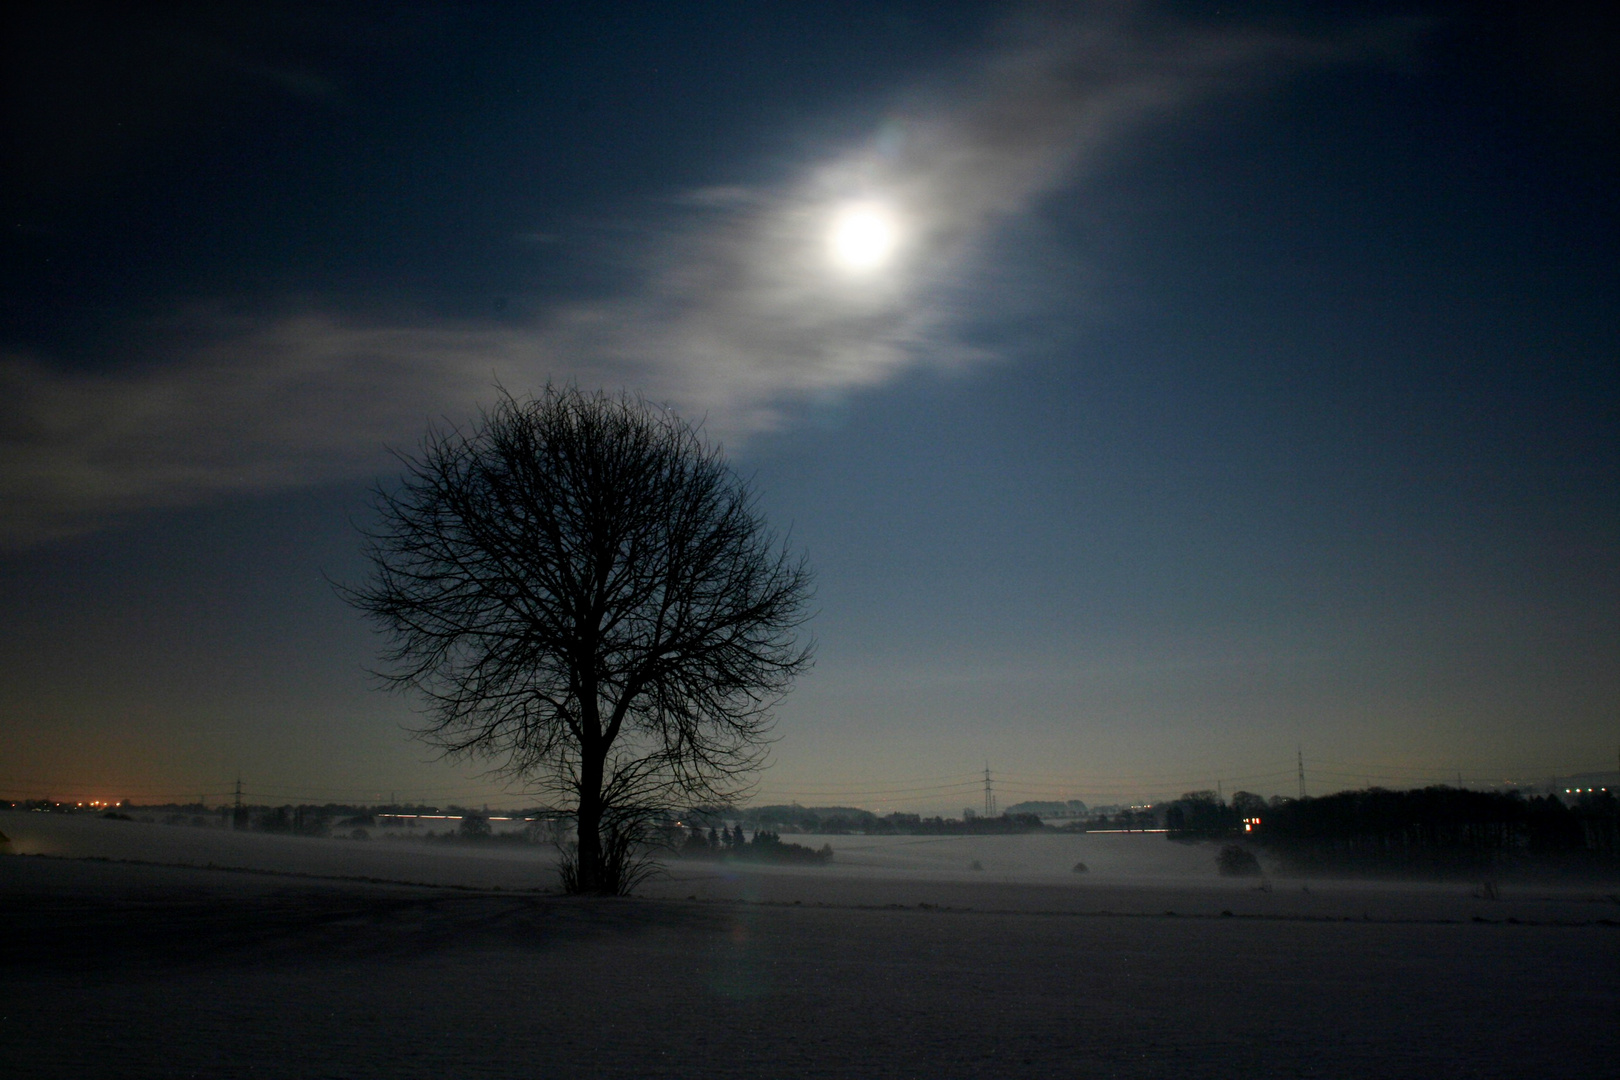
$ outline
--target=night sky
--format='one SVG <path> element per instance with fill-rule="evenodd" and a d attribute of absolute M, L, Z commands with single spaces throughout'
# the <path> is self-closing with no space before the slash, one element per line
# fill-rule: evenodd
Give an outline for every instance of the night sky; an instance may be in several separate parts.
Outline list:
<path fill-rule="evenodd" d="M 503 5 L 8 5 L 6 19 L 0 430 L 0 797 L 224 799 L 239 772 L 255 802 L 415 800 L 520 805 L 523 797 L 408 738 L 414 702 L 374 689 L 379 640 L 329 584 L 358 578 L 368 491 L 433 422 L 464 422 L 496 394 L 560 383 L 638 391 L 703 424 L 818 570 L 816 668 L 783 704 L 760 800 L 954 812 L 979 802 L 987 763 L 1003 805 L 1032 797 L 1119 802 L 1216 787 L 1294 793 L 1299 749 L 1313 795 L 1348 786 L 1527 781 L 1613 766 L 1620 737 L 1620 120 L 1615 26 L 1541 5 L 1210 5 L 958 6 L 930 3 Z"/>

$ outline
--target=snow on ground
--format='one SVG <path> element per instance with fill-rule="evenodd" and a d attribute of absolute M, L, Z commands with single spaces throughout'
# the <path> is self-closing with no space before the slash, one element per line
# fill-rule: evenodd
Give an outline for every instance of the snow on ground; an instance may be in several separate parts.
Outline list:
<path fill-rule="evenodd" d="M 767 868 L 679 861 L 635 901 L 579 900 L 512 890 L 553 884 L 551 864 L 533 849 L 300 839 L 84 818 L 0 813 L 0 828 L 24 854 L 0 857 L 0 1075 L 38 1077 L 777 1077 L 1324 1076 L 1505 1077 L 1609 1074 L 1620 1050 L 1620 900 L 1595 890 L 1521 888 L 1491 902 L 1462 886 L 1273 881 L 1269 892 L 1213 875 L 1213 848 L 1172 844 L 1159 837 L 827 838 L 840 853 L 831 867 Z M 1067 869 L 1078 857 L 1097 867 L 1083 876 Z M 437 888 L 354 879 L 433 882 Z"/>

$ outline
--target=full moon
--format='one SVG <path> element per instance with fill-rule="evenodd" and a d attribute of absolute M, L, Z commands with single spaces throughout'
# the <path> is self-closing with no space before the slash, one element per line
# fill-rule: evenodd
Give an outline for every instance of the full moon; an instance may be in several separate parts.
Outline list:
<path fill-rule="evenodd" d="M 849 271 L 865 271 L 875 269 L 889 260 L 893 253 L 898 239 L 896 226 L 892 215 L 882 206 L 870 202 L 846 206 L 835 216 L 829 237 L 829 248 L 833 262 Z"/>

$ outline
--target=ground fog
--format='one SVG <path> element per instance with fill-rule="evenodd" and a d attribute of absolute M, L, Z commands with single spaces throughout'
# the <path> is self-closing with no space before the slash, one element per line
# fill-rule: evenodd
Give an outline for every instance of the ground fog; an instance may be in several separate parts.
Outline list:
<path fill-rule="evenodd" d="M 555 866 L 537 849 L 308 839 L 40 814 L 0 813 L 15 854 L 1 856 L 0 1076 L 57 1077 L 744 1077 L 1517 1077 L 1548 1074 L 1607 1075 L 1620 1050 L 1620 890 L 1521 887 L 1490 896 L 1469 886 L 1218 878 L 1211 846 L 1170 844 L 1162 836 L 828 837 L 838 854 L 830 866 L 796 868 L 676 860 L 634 900 L 582 900 L 555 896 Z"/>

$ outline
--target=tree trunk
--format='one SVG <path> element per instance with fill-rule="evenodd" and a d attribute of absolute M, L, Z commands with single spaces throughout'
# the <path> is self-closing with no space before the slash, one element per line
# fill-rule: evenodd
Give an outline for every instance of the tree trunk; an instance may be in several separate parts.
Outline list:
<path fill-rule="evenodd" d="M 582 755 L 577 816 L 577 854 L 578 891 L 587 894 L 604 892 L 607 885 L 601 840 L 601 824 L 603 809 L 601 798 L 602 778 L 604 763 L 602 757 L 588 751 Z"/>

